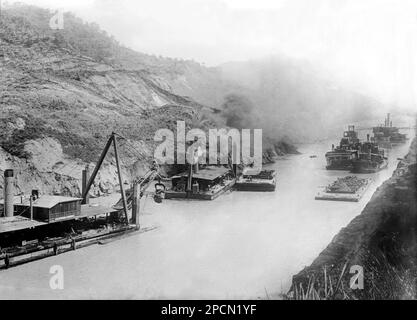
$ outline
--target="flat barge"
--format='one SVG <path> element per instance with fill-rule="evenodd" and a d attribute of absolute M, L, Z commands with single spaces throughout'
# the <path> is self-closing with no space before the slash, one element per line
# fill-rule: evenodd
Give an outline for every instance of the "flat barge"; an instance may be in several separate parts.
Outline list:
<path fill-rule="evenodd" d="M 315 197 L 316 200 L 343 201 L 352 202 L 358 202 L 362 197 L 368 188 L 372 180 L 368 178 L 359 178 L 355 176 L 348 176 L 343 178 L 339 178 L 327 187 L 326 186 L 324 191 L 320 191 Z"/>
<path fill-rule="evenodd" d="M 207 167 L 191 173 L 187 172 L 182 173 L 171 178 L 172 186 L 167 188 L 164 195 L 165 199 L 184 199 L 207 200 L 213 200 L 232 189 L 236 182 L 236 178 L 234 178 L 232 171 L 224 167 Z"/>
<path fill-rule="evenodd" d="M 276 170 L 262 170 L 259 174 L 251 175 L 244 174 L 239 177 L 236 182 L 235 186 L 236 190 L 241 191 L 254 191 L 267 192 L 271 192 L 275 191 L 276 187 Z"/>

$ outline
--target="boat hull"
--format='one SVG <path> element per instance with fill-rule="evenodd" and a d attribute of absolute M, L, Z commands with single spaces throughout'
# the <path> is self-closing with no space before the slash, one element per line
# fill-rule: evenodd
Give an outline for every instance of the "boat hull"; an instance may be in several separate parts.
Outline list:
<path fill-rule="evenodd" d="M 183 199 L 206 200 L 213 200 L 220 196 L 221 195 L 232 189 L 235 184 L 236 179 L 234 179 L 229 181 L 223 186 L 214 191 L 209 191 L 205 192 L 203 191 L 196 193 L 189 192 L 183 191 L 179 191 L 167 190 L 165 193 L 165 199 Z"/>
<path fill-rule="evenodd" d="M 246 182 L 237 182 L 235 185 L 236 190 L 241 191 L 251 191 L 270 192 L 275 191 L 276 187 L 276 184 L 271 182 L 258 183 Z"/>
<path fill-rule="evenodd" d="M 353 166 L 351 172 L 354 173 L 375 173 L 386 168 L 387 168 L 388 162 L 385 160 L 379 163 L 377 163 L 370 161 L 359 160 L 353 162 Z"/>
<path fill-rule="evenodd" d="M 346 159 L 346 161 L 334 162 L 326 166 L 326 169 L 329 170 L 351 170 L 352 168 L 352 162 L 351 160 L 347 161 Z"/>
<path fill-rule="evenodd" d="M 354 159 L 354 151 L 348 151 L 344 152 L 336 151 L 330 151 L 325 154 L 327 164 L 326 167 L 327 170 L 351 170 L 352 168 L 352 162 Z"/>

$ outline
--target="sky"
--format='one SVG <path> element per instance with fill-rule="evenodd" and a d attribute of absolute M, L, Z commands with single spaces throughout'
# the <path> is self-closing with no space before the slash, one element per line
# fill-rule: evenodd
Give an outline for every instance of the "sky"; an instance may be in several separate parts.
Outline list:
<path fill-rule="evenodd" d="M 384 102 L 396 102 L 415 108 L 417 97 L 417 0 L 208 0 L 20 0 L 23 2 L 49 8 L 73 12 L 86 21 L 94 21 L 123 44 L 135 50 L 151 54 L 195 60 L 208 66 L 212 66 L 231 61 L 241 61 L 266 57 L 273 55 L 281 55 L 310 61 L 323 68 L 345 83 L 371 93 Z"/>

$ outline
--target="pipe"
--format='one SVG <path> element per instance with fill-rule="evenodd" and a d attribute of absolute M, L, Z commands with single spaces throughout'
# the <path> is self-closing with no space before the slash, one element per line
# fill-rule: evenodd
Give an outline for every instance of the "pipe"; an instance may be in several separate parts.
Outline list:
<path fill-rule="evenodd" d="M 132 223 L 133 223 L 138 227 L 136 228 L 140 228 L 139 215 L 140 211 L 141 185 L 140 183 L 134 183 L 133 188 L 132 207 Z"/>
<path fill-rule="evenodd" d="M 82 204 L 88 204 L 89 202 L 89 193 L 87 190 L 87 185 L 89 178 L 89 168 L 88 163 L 85 168 L 82 172 L 82 195 L 86 195 L 85 196 L 82 201 Z"/>
<path fill-rule="evenodd" d="M 188 194 L 192 192 L 192 185 L 193 169 L 193 165 L 191 164 L 189 164 L 188 180 L 187 183 L 187 192 Z"/>
<path fill-rule="evenodd" d="M 232 153 L 232 168 L 233 174 L 236 179 L 237 176 L 237 164 L 240 163 L 240 155 L 237 154 L 237 147 L 236 143 L 233 144 Z"/>
<path fill-rule="evenodd" d="M 33 197 L 31 194 L 30 199 L 30 220 L 33 220 Z"/>
<path fill-rule="evenodd" d="M 4 171 L 4 216 L 8 217 L 12 217 L 14 214 L 14 173 L 12 169 L 8 169 Z"/>

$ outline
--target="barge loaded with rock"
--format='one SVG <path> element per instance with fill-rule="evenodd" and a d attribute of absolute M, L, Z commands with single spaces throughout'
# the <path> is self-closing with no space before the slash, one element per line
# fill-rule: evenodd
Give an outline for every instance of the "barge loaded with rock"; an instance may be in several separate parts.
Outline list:
<path fill-rule="evenodd" d="M 376 191 L 362 212 L 337 234 L 331 242 L 310 265 L 293 277 L 292 285 L 286 298 L 295 299 L 417 299 L 417 293 L 417 165 L 416 160 L 417 138 L 412 141 L 409 153 L 399 163 L 391 178 L 384 182 Z"/>
<path fill-rule="evenodd" d="M 355 176 L 346 176 L 348 177 L 339 178 L 331 184 L 325 188 L 325 190 L 318 193 L 315 198 L 317 200 L 348 201 L 353 202 L 358 202 L 366 191 L 372 180 L 368 178 L 359 178 Z"/>

